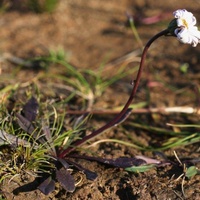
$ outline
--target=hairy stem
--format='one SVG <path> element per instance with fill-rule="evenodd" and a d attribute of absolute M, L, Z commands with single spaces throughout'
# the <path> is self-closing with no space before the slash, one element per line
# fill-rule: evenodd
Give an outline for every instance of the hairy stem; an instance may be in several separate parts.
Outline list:
<path fill-rule="evenodd" d="M 169 30 L 167 29 L 160 32 L 151 38 L 146 44 L 141 57 L 141 60 L 138 72 L 136 78 L 133 82 L 133 88 L 131 92 L 130 96 L 128 100 L 121 111 L 116 117 L 106 124 L 98 129 L 92 132 L 92 133 L 73 143 L 73 147 L 70 147 L 63 151 L 57 156 L 61 157 L 64 157 L 69 153 L 79 146 L 91 139 L 95 137 L 104 131 L 113 126 L 125 115 L 128 109 L 134 98 L 138 88 L 142 73 L 144 67 L 144 63 L 146 58 L 147 52 L 152 43 L 157 39 L 162 36 L 169 34 Z"/>

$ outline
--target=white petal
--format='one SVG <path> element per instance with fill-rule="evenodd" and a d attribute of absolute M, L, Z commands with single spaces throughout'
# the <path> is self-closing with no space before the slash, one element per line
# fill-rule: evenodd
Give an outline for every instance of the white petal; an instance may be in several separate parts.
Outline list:
<path fill-rule="evenodd" d="M 174 12 L 173 13 L 173 14 L 175 18 L 179 18 L 182 17 L 185 10 L 186 9 L 179 9 Z"/>
<path fill-rule="evenodd" d="M 174 17 L 178 19 L 177 22 L 178 22 L 177 25 L 179 26 L 183 26 L 183 24 L 184 26 L 183 21 L 181 23 L 181 20 L 184 20 L 187 22 L 188 26 L 193 25 L 197 24 L 196 23 L 196 19 L 191 12 L 186 11 L 188 10 L 182 9 L 180 9 L 178 10 L 173 13 L 174 15 Z"/>
<path fill-rule="evenodd" d="M 177 10 L 173 13 L 175 18 L 177 18 L 176 22 L 178 29 L 177 27 L 174 31 L 175 36 L 176 35 L 178 40 L 183 43 L 188 44 L 190 44 L 195 47 L 199 42 L 200 44 L 200 31 L 198 31 L 198 29 L 196 25 L 196 19 L 191 12 L 189 12 L 185 9 L 181 9 Z"/>
<path fill-rule="evenodd" d="M 183 29 L 177 33 L 177 37 L 179 41 L 183 43 L 187 43 L 192 44 L 190 43 L 189 42 L 189 37 L 188 33 L 186 29 Z"/>
<path fill-rule="evenodd" d="M 200 39 L 200 31 L 196 30 L 189 29 L 188 31 L 190 35 L 191 35 L 199 39 Z"/>
<path fill-rule="evenodd" d="M 192 15 L 193 16 L 189 15 L 185 15 L 187 16 L 184 16 L 184 18 L 186 21 L 188 25 L 188 26 L 192 26 L 196 25 L 196 21 L 197 22 L 195 17 Z"/>
<path fill-rule="evenodd" d="M 185 28 L 181 29 L 180 31 L 180 29 L 176 29 L 175 32 L 176 36 L 177 34 L 177 39 L 181 42 L 186 44 L 190 44 L 194 47 L 196 47 L 199 42 L 200 44 L 200 31 L 196 30 L 189 30 Z"/>
<path fill-rule="evenodd" d="M 193 47 L 197 46 L 198 43 L 200 43 L 200 31 L 196 30 L 197 31 L 192 31 L 192 33 L 190 29 L 189 32 L 189 34 L 193 42 L 192 41 L 192 45 Z"/>
<path fill-rule="evenodd" d="M 192 18 L 193 16 L 194 15 L 190 12 L 189 12 L 185 9 L 180 9 L 178 10 L 173 13 L 175 18 Z"/>
<path fill-rule="evenodd" d="M 180 30 L 179 28 L 178 28 L 174 30 L 174 34 L 177 36 Z"/>

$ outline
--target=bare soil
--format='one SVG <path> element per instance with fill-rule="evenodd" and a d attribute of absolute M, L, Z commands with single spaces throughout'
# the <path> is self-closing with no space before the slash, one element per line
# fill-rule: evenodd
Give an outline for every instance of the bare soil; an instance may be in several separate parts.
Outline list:
<path fill-rule="evenodd" d="M 69 60 L 75 67 L 95 70 L 103 63 L 107 63 L 108 73 L 112 73 L 120 65 L 111 62 L 141 48 L 127 24 L 126 11 L 133 15 L 148 17 L 163 14 L 162 19 L 156 24 L 136 24 L 137 31 L 144 45 L 153 35 L 166 28 L 173 17 L 172 13 L 177 9 L 184 8 L 193 12 L 200 23 L 200 16 L 199 12 L 200 2 L 195 0 L 189 1 L 179 1 L 170 0 L 166 1 L 140 0 L 131 1 L 103 0 L 69 0 L 60 2 L 53 13 L 47 13 L 37 14 L 18 6 L 0 14 L 0 50 L 2 57 L 7 53 L 23 58 L 30 58 L 41 55 L 46 55 L 49 49 L 57 50 L 62 47 L 68 54 Z M 98 178 L 94 181 L 87 181 L 83 174 L 77 174 L 77 179 L 84 178 L 73 193 L 67 193 L 58 186 L 55 192 L 46 197 L 39 191 L 27 191 L 16 194 L 12 193 L 17 187 L 22 186 L 27 179 L 31 182 L 32 176 L 5 183 L 1 187 L 0 191 L 6 199 L 57 199 L 80 200 L 93 199 L 97 200 L 108 199 L 117 200 L 178 199 L 185 199 L 196 200 L 200 199 L 200 181 L 198 176 L 184 182 L 185 197 L 181 189 L 182 179 L 177 179 L 183 172 L 182 168 L 165 167 L 138 174 L 130 173 L 123 170 L 109 167 L 93 162 L 79 161 L 83 165 L 98 173 Z M 199 61 L 200 47 L 192 48 L 191 46 L 180 44 L 174 37 L 164 37 L 156 41 L 149 51 L 146 65 L 148 65 L 143 75 L 142 81 L 135 102 L 145 101 L 149 100 L 151 107 L 191 106 L 195 107 L 199 105 L 199 100 L 194 93 L 194 88 L 199 87 Z M 199 123 L 199 115 L 184 116 L 179 114 L 159 115 L 143 114 L 132 114 L 122 126 L 107 131 L 97 139 L 113 138 L 128 141 L 128 133 L 145 144 L 152 145 L 155 141 L 164 140 L 166 136 L 156 136 L 150 132 L 137 129 L 129 124 L 133 121 L 143 121 L 150 125 L 155 125 L 161 127 L 166 127 L 166 123 Z M 102 105 L 106 108 L 123 105 L 128 97 L 131 88 L 130 81 L 134 78 L 134 74 L 119 81 L 105 92 L 102 97 L 97 99 L 92 109 L 100 109 Z M 125 156 L 145 155 L 151 157 L 155 157 L 154 152 L 143 152 L 123 145 L 112 143 L 103 143 L 90 148 L 96 155 L 109 158 L 114 158 Z M 33 81 L 36 72 L 31 69 L 22 70 L 11 80 L 6 75 L 17 69 L 3 59 L 0 66 L 1 80 L 1 85 L 10 82 L 20 82 L 25 84 L 32 79 Z M 199 142 L 197 144 L 176 148 L 177 155 L 181 158 L 189 157 L 198 158 L 200 153 Z M 91 123 L 98 127 L 114 116 L 108 114 L 101 116 L 95 115 Z M 140 54 L 128 60 L 122 61 L 130 67 L 138 64 L 138 58 Z M 184 74 L 179 70 L 182 64 L 189 64 L 188 74 Z M 163 151 L 168 157 L 175 159 L 173 149 Z M 51 70 L 63 70 L 59 68 Z M 23 96 L 20 101 L 24 101 Z"/>

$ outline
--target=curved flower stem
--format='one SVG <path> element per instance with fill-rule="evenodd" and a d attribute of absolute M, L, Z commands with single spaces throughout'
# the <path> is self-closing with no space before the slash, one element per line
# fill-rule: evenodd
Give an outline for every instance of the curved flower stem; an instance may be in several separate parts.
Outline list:
<path fill-rule="evenodd" d="M 69 153 L 79 146 L 91 139 L 95 137 L 107 129 L 115 125 L 126 113 L 129 107 L 132 102 L 138 88 L 142 73 L 144 66 L 145 59 L 147 54 L 147 52 L 152 43 L 157 39 L 162 36 L 169 34 L 169 30 L 167 29 L 160 32 L 151 38 L 147 43 L 143 51 L 139 68 L 136 79 L 133 82 L 134 85 L 129 98 L 128 100 L 121 111 L 116 117 L 106 124 L 98 129 L 94 131 L 89 135 L 86 136 L 79 140 L 74 143 L 73 142 L 73 147 L 70 147 L 63 151 L 57 156 L 59 157 L 64 157 Z"/>

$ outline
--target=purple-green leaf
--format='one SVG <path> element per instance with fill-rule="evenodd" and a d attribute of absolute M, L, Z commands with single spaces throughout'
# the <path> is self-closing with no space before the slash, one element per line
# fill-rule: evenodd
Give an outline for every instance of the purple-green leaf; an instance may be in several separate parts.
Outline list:
<path fill-rule="evenodd" d="M 16 113 L 16 114 L 18 121 L 19 126 L 26 132 L 30 134 L 32 134 L 34 130 L 34 128 L 31 122 L 20 114 L 18 113 Z"/>
<path fill-rule="evenodd" d="M 30 122 L 35 121 L 37 114 L 39 106 L 39 105 L 35 97 L 31 97 L 28 101 L 23 107 L 23 108 L 22 112 L 25 118 L 30 121 Z"/>
<path fill-rule="evenodd" d="M 56 150 L 54 144 L 53 145 L 53 140 L 51 134 L 50 128 L 47 126 L 43 125 L 42 127 L 44 135 L 45 138 L 47 143 L 49 146 L 51 150 L 51 153 L 55 156 L 57 156 Z"/>
<path fill-rule="evenodd" d="M 43 194 L 47 195 L 53 191 L 55 190 L 55 182 L 56 181 L 52 180 L 51 176 L 50 176 L 42 182 L 38 187 L 38 188 Z"/>
<path fill-rule="evenodd" d="M 87 169 L 83 167 L 77 163 L 70 160 L 67 160 L 67 162 L 71 164 L 79 170 L 83 172 L 86 176 L 87 179 L 92 180 L 92 181 L 96 179 L 98 175 L 94 172 Z"/>
<path fill-rule="evenodd" d="M 126 157 L 122 157 L 114 159 L 107 159 L 98 157 L 94 157 L 81 155 L 70 155 L 70 157 L 78 158 L 80 159 L 84 159 L 92 161 L 96 161 L 100 163 L 102 163 L 108 165 L 115 166 L 113 167 L 125 168 L 133 166 L 138 166 L 146 164 L 146 161 L 145 160 L 133 157 L 131 158 Z"/>
<path fill-rule="evenodd" d="M 123 158 L 119 158 L 112 160 L 113 159 L 108 160 L 110 161 L 110 165 L 112 165 L 116 167 L 124 168 L 129 167 L 135 165 L 133 166 L 138 166 L 146 164 L 146 162 L 144 160 L 136 158 L 132 158 L 122 157 Z"/>
<path fill-rule="evenodd" d="M 56 168 L 56 178 L 61 185 L 65 190 L 69 192 L 73 192 L 75 189 L 75 182 L 73 177 L 68 171 L 68 170 L 63 167 L 62 168 L 58 170 Z"/>
<path fill-rule="evenodd" d="M 98 175 L 96 175 L 98 174 L 87 169 L 84 169 L 83 172 L 86 176 L 87 179 L 93 181 L 97 178 Z"/>
<path fill-rule="evenodd" d="M 69 167 L 69 165 L 66 160 L 65 160 L 61 158 L 57 158 L 58 161 L 62 164 L 65 169 L 68 169 Z"/>

